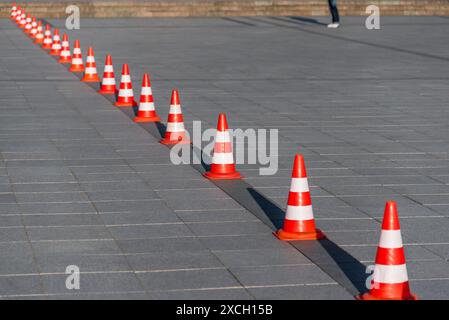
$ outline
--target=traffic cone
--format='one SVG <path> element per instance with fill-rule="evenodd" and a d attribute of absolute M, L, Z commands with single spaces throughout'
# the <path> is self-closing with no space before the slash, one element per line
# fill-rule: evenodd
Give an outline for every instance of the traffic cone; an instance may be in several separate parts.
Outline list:
<path fill-rule="evenodd" d="M 93 48 L 89 46 L 86 59 L 85 72 L 83 77 L 81 81 L 86 82 L 100 82 L 100 80 L 97 73 L 96 65 Z"/>
<path fill-rule="evenodd" d="M 116 84 L 115 77 L 111 55 L 107 55 L 106 57 L 103 75 L 103 77 L 100 90 L 98 92 L 102 94 L 115 94 L 117 90 L 116 88 Z"/>
<path fill-rule="evenodd" d="M 410 292 L 408 277 L 400 227 L 396 203 L 393 201 L 388 201 L 386 204 L 379 244 L 377 251 L 373 278 L 370 291 L 356 298 L 363 300 L 417 300 L 417 296 Z"/>
<path fill-rule="evenodd" d="M 70 68 L 69 71 L 74 72 L 82 72 L 85 70 L 82 57 L 82 52 L 80 46 L 80 42 L 79 40 L 75 40 L 72 58 L 72 63 Z"/>
<path fill-rule="evenodd" d="M 44 36 L 42 26 L 42 21 L 39 20 L 37 24 L 37 33 L 36 31 L 35 39 L 34 43 L 39 44 L 41 44 L 43 42 Z"/>
<path fill-rule="evenodd" d="M 69 42 L 68 35 L 64 33 L 62 43 L 62 48 L 60 54 L 60 59 L 57 61 L 60 63 L 71 63 L 72 60 L 70 52 L 70 46 Z"/>
<path fill-rule="evenodd" d="M 51 27 L 48 23 L 46 26 L 46 28 L 44 33 L 44 37 L 42 47 L 43 49 L 47 50 L 51 49 L 52 45 Z"/>
<path fill-rule="evenodd" d="M 17 12 L 16 16 L 15 21 L 18 26 L 20 26 L 20 23 L 22 19 L 22 16 L 24 13 L 26 11 L 19 6 Z"/>
<path fill-rule="evenodd" d="M 154 102 L 150 80 L 149 74 L 145 73 L 143 77 L 141 90 L 140 101 L 139 107 L 137 115 L 133 120 L 136 122 L 160 122 L 160 119 L 156 113 L 155 109 Z"/>
<path fill-rule="evenodd" d="M 29 34 L 30 38 L 34 39 L 36 37 L 37 31 L 37 22 L 35 17 L 33 17 L 32 20 L 31 25 L 31 29 Z"/>
<path fill-rule="evenodd" d="M 20 17 L 19 26 L 20 28 L 24 29 L 26 25 L 26 18 L 27 16 L 25 12 L 23 10 L 22 13 Z"/>
<path fill-rule="evenodd" d="M 210 171 L 206 172 L 204 176 L 212 180 L 220 180 L 224 179 L 228 180 L 233 179 L 239 179 L 243 178 L 240 173 L 236 171 L 233 156 L 232 145 L 230 135 L 228 130 L 228 126 L 226 117 L 224 113 L 220 113 L 218 119 L 217 130 L 212 160 L 210 167 Z"/>
<path fill-rule="evenodd" d="M 15 18 L 17 14 L 17 7 L 15 3 L 13 3 L 12 6 L 11 10 L 10 17 L 11 20 L 15 20 Z"/>
<path fill-rule="evenodd" d="M 187 137 L 185 131 L 183 118 L 180 101 L 179 94 L 177 89 L 173 89 L 171 95 L 171 99 L 166 130 L 164 137 L 160 142 L 160 143 L 168 145 L 173 144 L 190 144 L 191 142 Z"/>
<path fill-rule="evenodd" d="M 26 18 L 25 23 L 24 32 L 27 34 L 29 34 L 32 28 L 32 19 L 30 14 L 28 14 Z"/>
<path fill-rule="evenodd" d="M 280 240 L 314 240 L 326 238 L 320 229 L 316 229 L 312 205 L 304 159 L 302 155 L 297 154 L 294 160 L 294 164 L 292 174 L 292 179 L 289 194 L 287 208 L 283 228 L 277 231 L 275 234 Z"/>
<path fill-rule="evenodd" d="M 52 45 L 51 50 L 49 54 L 55 56 L 60 56 L 61 48 L 62 50 L 60 38 L 59 29 L 55 28 L 54 32 Z"/>
<path fill-rule="evenodd" d="M 115 105 L 119 107 L 132 107 L 137 106 L 137 104 L 134 99 L 134 95 L 133 92 L 131 79 L 128 64 L 123 64 L 122 68 L 122 72 L 120 86 L 118 96 Z"/>

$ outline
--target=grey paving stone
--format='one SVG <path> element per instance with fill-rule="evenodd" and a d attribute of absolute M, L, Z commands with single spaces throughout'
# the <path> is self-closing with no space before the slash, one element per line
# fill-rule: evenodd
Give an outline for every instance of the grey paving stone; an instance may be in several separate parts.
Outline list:
<path fill-rule="evenodd" d="M 118 273 L 84 273 L 80 272 L 80 288 L 77 293 L 116 292 L 136 292 L 134 291 L 142 292 L 144 291 L 138 280 L 136 278 L 134 274 L 130 272 Z M 64 275 L 43 275 L 42 278 L 43 285 L 47 293 L 60 293 L 64 294 L 74 292 L 66 288 L 66 281 L 67 275 L 63 274 Z"/>
<path fill-rule="evenodd" d="M 41 277 L 36 275 L 31 276 L 22 276 L 4 277 L 0 277 L 0 297 L 11 295 L 36 294 L 39 294 L 43 293 L 42 288 Z"/>
<path fill-rule="evenodd" d="M 242 287 L 227 270 L 223 268 L 218 269 L 185 270 L 177 271 L 153 272 L 138 273 L 137 275 L 145 287 L 148 291 L 161 290 L 188 289 L 232 288 L 234 289 Z"/>
<path fill-rule="evenodd" d="M 214 254 L 206 250 L 200 251 L 189 251 L 181 252 L 183 251 L 169 252 L 159 252 L 140 254 L 127 254 L 126 257 L 133 269 L 137 271 L 175 270 L 180 269 L 203 268 L 216 268 L 223 267 L 220 261 L 216 258 Z"/>
<path fill-rule="evenodd" d="M 200 290 L 183 290 L 161 291 L 154 291 L 148 292 L 149 299 L 158 300 L 222 300 L 253 300 L 254 298 L 249 294 L 247 290 L 243 289 L 216 289 L 206 290 L 202 289 Z"/>
<path fill-rule="evenodd" d="M 314 286 L 306 285 L 301 285 L 297 286 L 264 287 L 258 288 L 250 288 L 249 291 L 256 299 L 266 300 L 275 300 L 279 299 L 284 300 L 352 300 L 353 298 L 350 294 L 341 287 L 337 285 L 318 285 Z"/>
<path fill-rule="evenodd" d="M 337 35 L 315 25 L 293 24 L 289 18 L 238 18 L 251 26 L 222 18 L 170 19 L 84 19 L 81 30 L 68 31 L 72 40 L 77 36 L 83 45 L 94 44 L 100 71 L 105 53 L 113 54 L 116 71 L 124 61 L 130 64 L 136 94 L 143 72 L 150 71 L 157 110 L 163 120 L 167 118 L 170 89 L 180 88 L 186 128 L 191 129 L 193 120 L 202 120 L 203 128 L 215 128 L 217 113 L 226 112 L 231 128 L 279 128 L 279 171 L 273 176 L 259 176 L 258 165 L 237 165 L 251 183 L 284 210 L 288 194 L 293 154 L 300 151 L 305 156 L 317 224 L 338 245 L 364 263 L 372 263 L 379 237 L 379 226 L 386 199 L 397 199 L 413 291 L 426 298 L 444 298 L 447 294 L 446 281 L 431 280 L 447 275 L 447 220 L 449 209 L 446 197 L 449 180 L 447 142 L 447 70 L 441 67 L 441 60 L 447 60 L 446 22 L 437 17 L 396 17 L 383 17 L 383 26 L 389 33 L 366 32 L 362 19 L 348 17 Z M 154 137 L 34 46 L 7 20 L 0 20 L 0 42 L 9 44 L 0 48 L 0 88 L 0 249 L 7 258 L 0 266 L 0 272 L 36 273 L 30 258 L 31 251 L 45 270 L 57 272 L 75 257 L 83 270 L 125 272 L 106 274 L 87 274 L 80 293 L 68 292 L 64 287 L 65 275 L 48 275 L 43 282 L 50 292 L 44 292 L 25 277 L 3 277 L 1 298 L 78 299 L 128 298 L 196 298 L 225 299 L 229 298 L 346 299 L 352 297 L 341 286 L 334 284 L 303 286 L 304 282 L 328 280 L 326 275 L 288 244 L 279 241 L 250 213 L 188 165 L 171 166 L 168 150 Z M 140 273 L 139 277 L 151 291 L 147 294 L 126 267 L 158 269 L 170 268 L 193 269 L 189 271 Z M 228 272 L 237 269 L 242 280 L 254 286 L 244 290 Z M 153 39 L 159 46 L 142 43 L 141 38 Z M 51 20 L 63 28 L 64 20 Z M 330 46 L 335 59 L 328 59 Z M 215 289 L 194 290 L 209 285 Z M 32 241 L 28 251 L 28 236 Z"/>

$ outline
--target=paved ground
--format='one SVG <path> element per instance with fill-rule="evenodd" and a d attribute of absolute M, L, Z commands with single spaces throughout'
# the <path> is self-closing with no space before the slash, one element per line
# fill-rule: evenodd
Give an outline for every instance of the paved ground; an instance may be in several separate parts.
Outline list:
<path fill-rule="evenodd" d="M 280 169 L 274 177 L 259 177 L 257 166 L 239 165 L 248 183 L 283 208 L 286 204 L 293 154 L 299 151 L 306 157 L 317 223 L 337 246 L 355 258 L 349 265 L 336 261 L 345 272 L 358 263 L 373 264 L 385 200 L 392 199 L 398 202 L 412 289 L 422 298 L 449 299 L 449 134 L 449 53 L 447 40 L 449 18 L 414 18 L 383 18 L 382 31 L 367 31 L 361 18 L 346 18 L 344 28 L 330 31 L 314 20 L 275 18 L 104 20 L 82 20 L 82 29 L 68 34 L 79 38 L 83 47 L 94 44 L 100 72 L 105 54 L 112 53 L 117 75 L 123 62 L 129 63 L 137 93 L 143 72 L 150 72 L 158 111 L 165 121 L 171 87 L 179 87 L 188 129 L 192 120 L 203 120 L 203 127 L 214 126 L 218 112 L 226 112 L 232 128 L 279 128 L 280 138 Z M 316 265 L 295 248 L 272 237 L 272 229 L 188 165 L 176 167 L 170 163 L 168 150 L 155 138 L 34 45 L 9 20 L 0 20 L 0 296 L 4 298 L 223 298 L 352 299 L 351 291 L 321 265 Z M 81 268 L 81 289 L 75 292 L 65 289 L 65 268 L 72 263 Z M 63 21 L 51 20 L 53 24 L 63 26 Z"/>

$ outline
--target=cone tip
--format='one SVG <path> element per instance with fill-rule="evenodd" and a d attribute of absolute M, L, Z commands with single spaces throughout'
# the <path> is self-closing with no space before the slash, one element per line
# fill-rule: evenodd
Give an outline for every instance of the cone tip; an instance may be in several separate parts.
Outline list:
<path fill-rule="evenodd" d="M 149 87 L 151 86 L 149 74 L 148 73 L 144 73 L 142 83 L 142 87 Z"/>
<path fill-rule="evenodd" d="M 171 103 L 169 104 L 174 105 L 180 105 L 180 101 L 178 89 L 177 90 L 176 88 L 172 90 L 171 99 Z"/>
<path fill-rule="evenodd" d="M 218 119 L 217 130 L 222 132 L 228 130 L 228 125 L 227 121 L 226 116 L 224 113 L 220 113 L 218 117 Z"/>
<path fill-rule="evenodd" d="M 122 70 L 122 75 L 129 75 L 129 67 L 127 63 L 125 63 L 124 65 L 123 63 Z"/>
<path fill-rule="evenodd" d="M 382 229 L 385 230 L 399 230 L 400 228 L 396 202 L 394 201 L 387 201 L 386 203 L 384 215 L 382 225 Z"/>
<path fill-rule="evenodd" d="M 94 56 L 94 51 L 92 47 L 89 47 L 88 50 L 88 56 Z"/>
<path fill-rule="evenodd" d="M 305 166 L 304 159 L 303 155 L 299 154 L 296 154 L 295 156 L 293 169 L 292 174 L 292 178 L 306 178 L 307 176 L 307 174 Z"/>

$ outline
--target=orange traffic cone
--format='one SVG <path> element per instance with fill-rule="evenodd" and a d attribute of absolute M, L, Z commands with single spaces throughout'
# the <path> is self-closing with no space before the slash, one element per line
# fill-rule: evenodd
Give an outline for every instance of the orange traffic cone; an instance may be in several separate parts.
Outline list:
<path fill-rule="evenodd" d="M 155 109 L 154 102 L 150 80 L 149 74 L 145 73 L 143 77 L 141 90 L 140 101 L 139 107 L 137 115 L 133 120 L 136 122 L 157 122 L 161 120 L 156 113 Z"/>
<path fill-rule="evenodd" d="M 59 29 L 55 28 L 54 32 L 52 45 L 51 50 L 49 54 L 55 56 L 60 56 L 61 48 L 61 43 L 60 38 Z"/>
<path fill-rule="evenodd" d="M 25 29 L 27 16 L 25 12 L 23 11 L 22 10 L 22 14 L 20 19 L 19 26 L 21 29 Z"/>
<path fill-rule="evenodd" d="M 31 25 L 31 29 L 29 34 L 30 38 L 34 39 L 36 37 L 37 31 L 37 22 L 35 17 L 33 17 L 32 20 Z"/>
<path fill-rule="evenodd" d="M 100 82 L 100 80 L 97 73 L 96 65 L 93 48 L 89 46 L 86 59 L 85 72 L 83 77 L 81 81 L 86 82 Z"/>
<path fill-rule="evenodd" d="M 220 113 L 218 119 L 217 130 L 212 160 L 210 167 L 210 171 L 206 172 L 204 175 L 206 177 L 213 180 L 219 180 L 224 179 L 228 180 L 233 179 L 239 179 L 243 178 L 240 173 L 236 171 L 233 156 L 232 145 L 230 135 L 228 130 L 228 126 L 226 117 L 224 113 Z"/>
<path fill-rule="evenodd" d="M 190 144 L 191 142 L 187 137 L 185 131 L 183 118 L 180 101 L 179 94 L 177 89 L 173 89 L 171 95 L 171 99 L 166 130 L 164 137 L 160 142 L 160 143 L 168 145 L 173 144 Z"/>
<path fill-rule="evenodd" d="M 42 26 L 42 21 L 39 20 L 37 24 L 37 33 L 36 31 L 35 39 L 34 43 L 40 44 L 43 43 L 44 36 Z"/>
<path fill-rule="evenodd" d="M 275 234 L 280 240 L 314 240 L 326 238 L 320 229 L 316 229 L 312 205 L 304 159 L 302 155 L 297 154 L 294 160 L 294 164 L 292 174 L 292 179 L 289 194 L 287 208 L 283 228 L 277 231 Z"/>
<path fill-rule="evenodd" d="M 11 10 L 10 17 L 11 20 L 15 20 L 15 18 L 17 14 L 17 7 L 15 3 L 13 3 L 12 6 Z"/>
<path fill-rule="evenodd" d="M 62 48 L 60 54 L 60 59 L 57 61 L 60 63 L 71 63 L 72 60 L 70 52 L 70 46 L 69 42 L 68 35 L 64 33 L 62 43 Z"/>
<path fill-rule="evenodd" d="M 100 90 L 98 92 L 102 94 L 115 94 L 117 90 L 116 89 L 116 84 L 115 77 L 111 55 L 107 55 L 106 57 L 103 75 L 103 77 Z"/>
<path fill-rule="evenodd" d="M 26 17 L 25 21 L 25 25 L 23 29 L 24 29 L 23 31 L 28 34 L 31 30 L 32 26 L 31 27 L 32 20 L 31 16 L 29 13 Z"/>
<path fill-rule="evenodd" d="M 417 300 L 417 296 L 410 292 L 408 277 L 400 227 L 396 204 L 394 201 L 388 201 L 386 204 L 382 225 L 381 235 L 377 252 L 371 288 L 369 292 L 357 297 L 358 299 L 367 300 Z"/>
<path fill-rule="evenodd" d="M 80 46 L 80 42 L 79 40 L 75 40 L 72 58 L 72 63 L 70 68 L 69 71 L 74 72 L 82 72 L 85 70 L 83 62 L 81 49 Z"/>
<path fill-rule="evenodd" d="M 134 99 L 134 97 L 131 79 L 128 64 L 123 64 L 122 71 L 120 86 L 118 96 L 115 105 L 119 107 L 132 107 L 137 106 L 137 104 Z"/>
<path fill-rule="evenodd" d="M 47 23 L 46 28 L 44 33 L 44 37 L 42 47 L 43 49 L 47 50 L 51 49 L 52 45 L 51 28 L 52 27 L 48 24 Z"/>
<path fill-rule="evenodd" d="M 20 9 L 20 6 L 19 9 L 17 12 L 16 19 L 15 18 L 16 22 L 16 23 L 20 28 L 20 24 L 24 15 L 25 15 L 26 18 L 25 11 L 24 9 Z"/>

